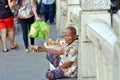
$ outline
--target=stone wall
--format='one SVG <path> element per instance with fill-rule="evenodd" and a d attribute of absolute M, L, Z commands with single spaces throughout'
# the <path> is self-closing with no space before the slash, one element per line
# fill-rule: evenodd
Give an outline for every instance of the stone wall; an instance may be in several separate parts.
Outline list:
<path fill-rule="evenodd" d="M 115 63 L 114 68 L 115 72 L 114 73 L 115 77 L 114 75 L 114 80 L 120 80 L 120 75 L 119 77 L 120 71 L 120 10 L 116 13 L 118 14 L 114 14 L 112 18 L 113 18 L 113 27 L 115 32 L 118 37 L 118 39 L 115 46 L 115 50 L 114 61 Z"/>
<path fill-rule="evenodd" d="M 83 10 L 100 10 L 98 11 L 102 10 L 106 10 L 110 8 L 110 0 L 80 0 L 80 5 Z"/>
<path fill-rule="evenodd" d="M 80 11 L 79 0 L 57 0 L 57 14 L 56 23 L 58 24 L 56 24 L 59 35 L 59 37 L 63 37 L 63 32 L 68 25 L 71 24 L 70 18 L 70 14 L 73 12 Z"/>
<path fill-rule="evenodd" d="M 65 28 L 66 28 L 68 24 L 72 24 L 77 29 L 77 33 L 79 36 L 80 47 L 79 47 L 78 66 L 78 80 L 120 80 L 119 74 L 120 74 L 120 32 L 120 11 L 116 14 L 118 15 L 112 15 L 116 18 L 113 18 L 113 25 L 111 25 L 111 16 L 109 12 L 108 11 L 110 8 L 110 0 L 57 0 L 57 24 L 56 24 L 59 35 L 59 37 L 63 36 L 63 32 Z M 117 34 L 118 39 L 116 43 L 115 45 L 116 37 L 116 36 Z"/>

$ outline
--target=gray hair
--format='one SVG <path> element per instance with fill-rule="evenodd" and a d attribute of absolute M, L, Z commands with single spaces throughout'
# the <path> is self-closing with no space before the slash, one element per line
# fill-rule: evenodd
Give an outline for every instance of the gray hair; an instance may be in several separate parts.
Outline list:
<path fill-rule="evenodd" d="M 72 34 L 76 35 L 76 31 L 75 27 L 70 26 L 65 29 L 70 29 L 72 33 Z"/>

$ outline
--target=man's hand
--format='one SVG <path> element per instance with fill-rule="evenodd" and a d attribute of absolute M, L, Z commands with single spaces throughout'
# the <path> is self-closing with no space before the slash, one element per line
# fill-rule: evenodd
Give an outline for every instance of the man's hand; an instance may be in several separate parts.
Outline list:
<path fill-rule="evenodd" d="M 30 46 L 30 49 L 36 52 L 41 52 L 42 47 L 40 46 Z"/>
<path fill-rule="evenodd" d="M 44 51 L 44 47 L 40 46 L 38 46 L 38 52 L 43 52 Z"/>

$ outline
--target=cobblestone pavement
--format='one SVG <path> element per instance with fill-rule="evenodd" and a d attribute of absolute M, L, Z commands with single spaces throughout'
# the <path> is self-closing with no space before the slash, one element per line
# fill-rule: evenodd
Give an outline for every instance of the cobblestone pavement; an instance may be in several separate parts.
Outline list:
<path fill-rule="evenodd" d="M 16 41 L 19 45 L 19 48 L 15 49 L 16 50 L 11 50 L 9 47 L 10 45 L 9 46 L 9 41 L 7 38 L 7 45 L 8 43 L 9 52 L 5 53 L 2 52 L 2 45 L 0 45 L 0 80 L 47 80 L 45 76 L 45 72 L 49 69 L 49 64 L 45 57 L 46 53 L 42 52 L 44 53 L 27 52 L 26 53 L 23 45 L 22 35 L 21 26 L 18 26 L 17 31 L 16 33 L 15 31 L 15 43 Z M 51 25 L 51 33 L 49 37 L 52 38 L 56 39 L 57 38 L 57 34 L 56 30 L 55 25 Z M 35 45 L 43 45 L 43 42 L 45 41 L 40 41 L 39 39 L 35 39 Z"/>

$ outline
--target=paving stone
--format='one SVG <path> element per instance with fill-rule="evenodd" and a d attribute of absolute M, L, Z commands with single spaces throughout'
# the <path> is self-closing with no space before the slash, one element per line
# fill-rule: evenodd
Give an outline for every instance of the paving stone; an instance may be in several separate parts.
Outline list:
<path fill-rule="evenodd" d="M 49 64 L 45 57 L 46 55 L 46 53 L 44 52 L 40 53 L 30 52 L 25 52 L 22 38 L 22 33 L 21 26 L 17 27 L 17 32 L 15 32 L 15 41 L 21 46 L 17 49 L 13 50 L 9 50 L 9 52 L 5 53 L 2 52 L 2 45 L 0 45 L 0 80 L 47 80 L 45 76 L 46 71 L 49 69 Z M 49 25 L 51 26 L 50 29 L 51 27 L 51 32 L 49 37 L 52 38 L 56 39 L 57 35 L 57 31 L 56 30 L 55 25 Z M 35 45 L 42 45 L 43 47 L 43 42 L 45 41 L 40 41 L 39 39 L 35 39 Z M 7 38 L 8 49 L 10 45 L 9 42 L 9 41 Z"/>

